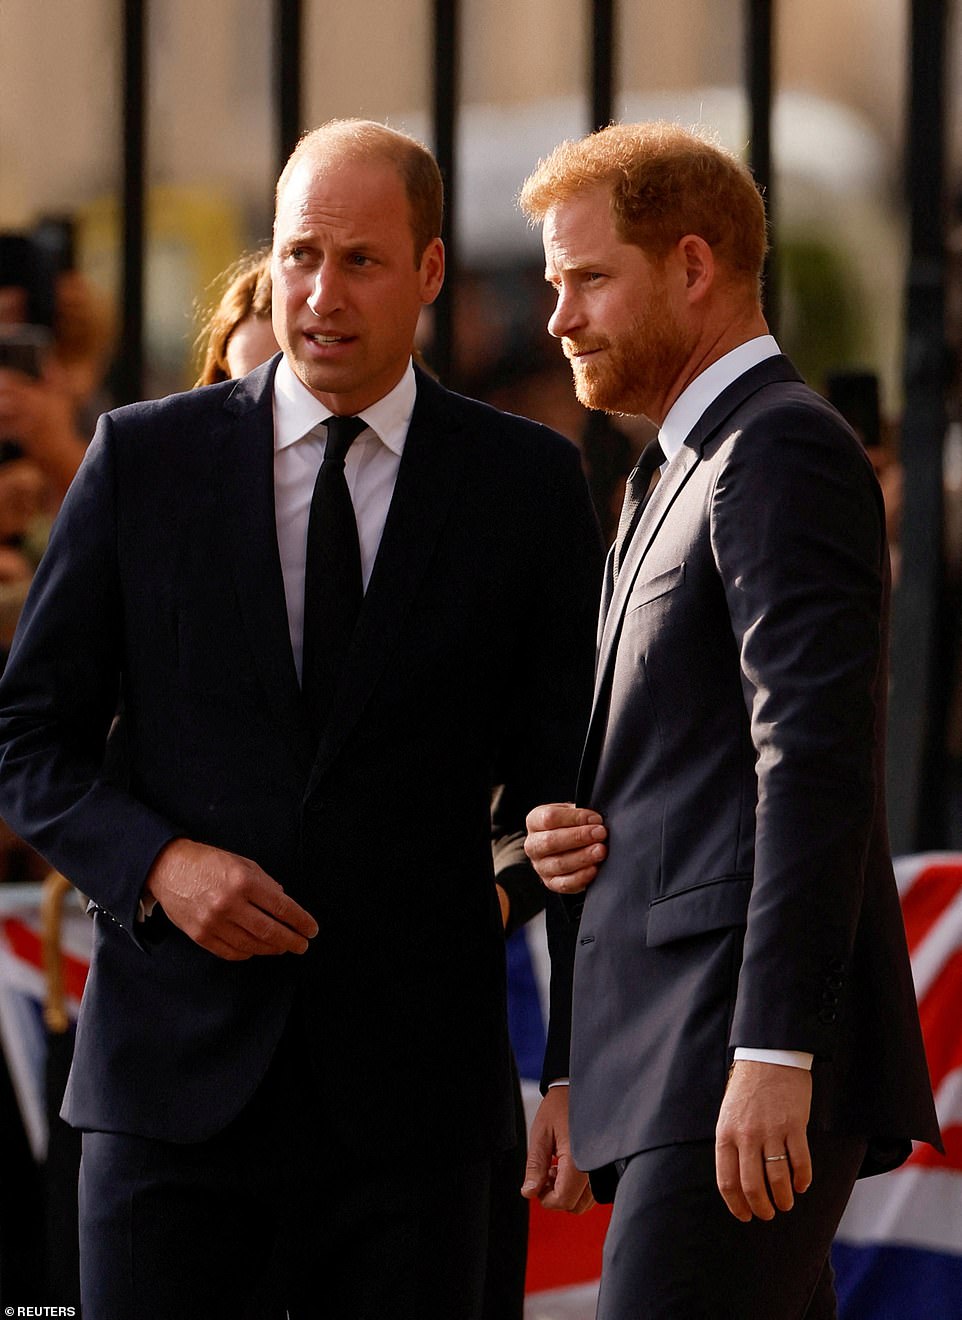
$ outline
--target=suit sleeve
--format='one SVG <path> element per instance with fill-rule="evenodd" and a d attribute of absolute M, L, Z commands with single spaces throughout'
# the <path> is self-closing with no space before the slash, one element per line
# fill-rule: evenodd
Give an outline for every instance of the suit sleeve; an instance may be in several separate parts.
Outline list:
<path fill-rule="evenodd" d="M 525 582 L 527 624 L 518 648 L 516 693 L 502 760 L 504 785 L 494 819 L 496 842 L 524 832 L 525 815 L 535 804 L 573 799 L 592 695 L 597 615 L 604 557 L 599 529 L 576 451 L 567 444 L 554 464 L 542 463 L 537 475 L 542 518 L 531 539 L 532 552 Z M 576 923 L 564 921 L 557 928 L 548 895 L 549 945 L 552 954 L 551 996 L 545 1069 L 547 1080 L 568 1073 L 571 984 Z"/>
<path fill-rule="evenodd" d="M 508 920 L 505 929 L 505 937 L 509 936 L 543 910 L 547 892 L 527 858 L 524 850 L 525 832 L 520 830 L 510 833 L 502 833 L 497 830 L 498 804 L 501 792 L 500 787 L 495 795 L 492 806 L 492 820 L 493 828 L 492 851 L 496 883 L 504 890 L 509 902 Z"/>
<path fill-rule="evenodd" d="M 882 615 L 887 569 L 883 506 L 876 481 L 855 439 L 829 409 L 802 400 L 767 412 L 735 439 L 715 485 L 711 514 L 712 544 L 739 652 L 742 684 L 756 759 L 757 794 L 754 874 L 730 1045 L 801 1050 L 830 1057 L 836 1044 L 835 1015 L 825 1001 L 826 992 L 843 994 L 862 897 L 866 859 L 880 792 L 879 710 L 884 673 Z"/>
<path fill-rule="evenodd" d="M 123 608 L 118 557 L 117 499 L 112 418 L 102 417 L 79 473 L 66 496 L 24 608 L 0 688 L 0 809 L 8 825 L 136 938 L 136 913 L 144 881 L 157 852 L 177 832 L 163 818 L 111 781 L 103 766 L 108 733 L 118 707 L 123 673 Z"/>

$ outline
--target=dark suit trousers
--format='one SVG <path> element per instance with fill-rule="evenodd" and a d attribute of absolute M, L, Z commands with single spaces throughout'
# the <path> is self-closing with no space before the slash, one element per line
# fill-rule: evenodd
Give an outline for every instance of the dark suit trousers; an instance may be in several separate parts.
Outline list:
<path fill-rule="evenodd" d="M 179 1145 L 131 1136 L 85 1133 L 81 1181 L 81 1270 L 84 1320 L 284 1320 L 390 1320 L 480 1320 L 491 1161 L 465 1161 L 456 1150 L 436 1149 L 424 1160 L 405 1150 L 403 1132 L 372 1131 L 368 1150 L 332 1150 L 317 1082 L 305 1078 L 304 1055 L 289 1031 L 254 1099 L 227 1129 L 203 1143 Z"/>
<path fill-rule="evenodd" d="M 814 1179 L 808 1191 L 795 1199 L 794 1208 L 770 1221 L 739 1222 L 730 1214 L 715 1185 L 714 1142 L 698 1142 L 658 1148 L 628 1159 L 619 1179 L 604 1254 L 597 1320 L 833 1320 L 837 1311 L 828 1251 L 866 1150 L 863 1139 L 824 1133 L 809 1133 Z"/>
<path fill-rule="evenodd" d="M 529 1202 L 521 1196 L 520 1189 L 525 1177 L 527 1156 L 526 1121 L 522 1094 L 516 1066 L 512 1061 L 515 1112 L 519 1141 L 516 1146 L 496 1157 L 492 1166 L 487 1261 L 482 1312 L 482 1320 L 523 1320 L 529 1222 Z"/>

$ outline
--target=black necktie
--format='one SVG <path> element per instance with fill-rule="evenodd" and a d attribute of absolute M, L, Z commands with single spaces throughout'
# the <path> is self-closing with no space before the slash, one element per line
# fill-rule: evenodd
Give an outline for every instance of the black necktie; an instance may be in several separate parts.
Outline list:
<path fill-rule="evenodd" d="M 665 456 L 656 437 L 644 449 L 637 463 L 627 478 L 625 496 L 616 539 L 613 569 L 614 580 L 616 580 L 642 510 L 651 491 L 654 474 L 665 461 Z"/>
<path fill-rule="evenodd" d="M 344 459 L 352 442 L 367 424 L 357 417 L 331 417 L 326 421 L 327 441 L 323 460 L 316 479 L 309 516 L 305 570 L 302 687 L 313 731 L 319 738 L 328 717 L 332 697 L 364 596 L 360 554 L 355 514 L 344 472 Z"/>

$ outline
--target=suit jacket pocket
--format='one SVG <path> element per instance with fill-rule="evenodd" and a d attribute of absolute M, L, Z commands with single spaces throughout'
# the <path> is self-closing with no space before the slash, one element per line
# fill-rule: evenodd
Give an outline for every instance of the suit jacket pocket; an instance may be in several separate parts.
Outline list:
<path fill-rule="evenodd" d="M 650 948 L 718 929 L 745 924 L 752 884 L 751 875 L 737 875 L 723 877 L 655 899 L 649 906 L 646 943 Z"/>
<path fill-rule="evenodd" d="M 646 581 L 636 582 L 626 604 L 626 612 L 630 612 L 663 596 L 682 585 L 685 578 L 685 562 L 682 563 Z"/>

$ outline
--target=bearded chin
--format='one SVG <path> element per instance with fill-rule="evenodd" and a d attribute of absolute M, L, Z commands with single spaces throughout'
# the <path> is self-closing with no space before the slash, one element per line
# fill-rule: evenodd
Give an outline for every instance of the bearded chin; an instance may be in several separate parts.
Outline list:
<path fill-rule="evenodd" d="M 622 414 L 628 411 L 629 397 L 628 382 L 622 379 L 621 374 L 606 370 L 597 370 L 592 367 L 571 362 L 576 399 L 585 407 L 594 410 Z"/>
<path fill-rule="evenodd" d="M 600 406 L 596 401 L 595 382 L 590 381 L 583 372 L 573 368 L 573 382 L 577 401 L 587 408 L 596 408 Z"/>

